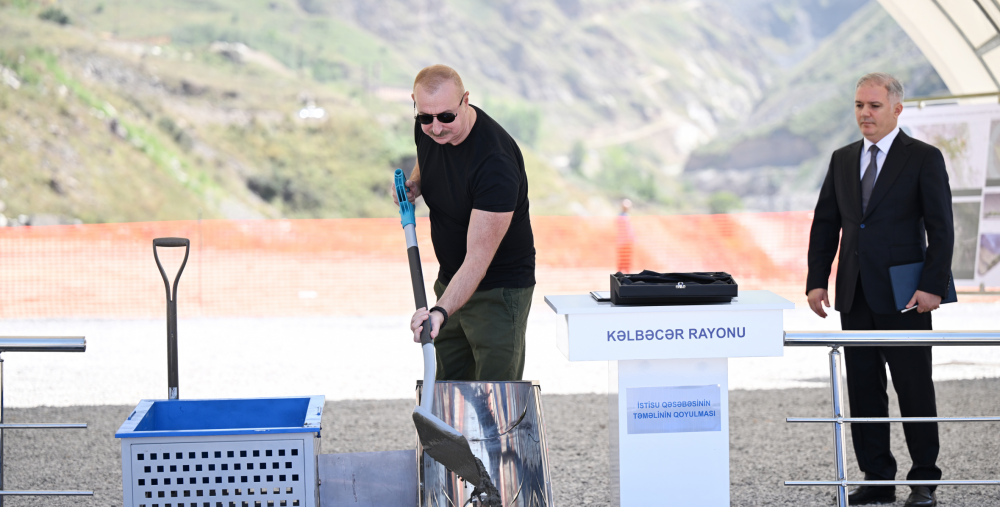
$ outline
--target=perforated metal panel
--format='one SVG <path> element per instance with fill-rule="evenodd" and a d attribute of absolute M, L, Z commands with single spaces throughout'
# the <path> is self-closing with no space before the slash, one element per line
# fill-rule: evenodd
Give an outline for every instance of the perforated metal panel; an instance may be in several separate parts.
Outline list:
<path fill-rule="evenodd" d="M 131 445 L 131 464 L 130 477 L 132 507 L 306 507 L 313 504 L 306 501 L 315 494 L 315 484 L 307 483 L 306 465 L 311 466 L 314 458 L 312 448 L 306 448 L 302 439 L 256 440 L 201 442 L 149 443 Z"/>

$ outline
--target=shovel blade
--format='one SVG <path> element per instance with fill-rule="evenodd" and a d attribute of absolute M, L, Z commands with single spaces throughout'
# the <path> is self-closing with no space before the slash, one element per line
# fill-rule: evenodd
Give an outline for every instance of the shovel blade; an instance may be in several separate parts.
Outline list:
<path fill-rule="evenodd" d="M 469 483 L 479 487 L 480 483 L 479 470 L 467 439 L 458 431 L 422 407 L 418 406 L 413 411 L 413 420 L 424 452 Z"/>

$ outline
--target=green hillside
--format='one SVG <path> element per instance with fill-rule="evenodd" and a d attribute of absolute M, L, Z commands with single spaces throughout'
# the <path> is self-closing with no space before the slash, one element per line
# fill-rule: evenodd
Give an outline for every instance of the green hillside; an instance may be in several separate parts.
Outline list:
<path fill-rule="evenodd" d="M 891 73 L 904 83 L 907 98 L 948 94 L 947 88 L 916 46 L 889 15 L 876 2 L 871 2 L 856 13 L 819 45 L 815 51 L 792 68 L 766 92 L 764 98 L 744 121 L 722 131 L 716 139 L 696 149 L 686 164 L 687 176 L 695 182 L 700 175 L 711 174 L 713 182 L 700 185 L 704 191 L 723 187 L 735 189 L 758 209 L 810 209 L 815 203 L 816 192 L 826 172 L 832 150 L 861 138 L 853 112 L 854 89 L 857 79 L 866 73 L 879 71 Z"/>
<path fill-rule="evenodd" d="M 0 155 L 0 196 L 6 217 L 56 215 L 63 221 L 103 222 L 174 219 L 207 218 L 291 217 L 295 218 L 393 216 L 387 193 L 393 167 L 413 161 L 411 107 L 380 100 L 349 81 L 324 82 L 289 68 L 270 54 L 247 48 L 237 55 L 197 42 L 182 44 L 140 37 L 178 24 L 141 10 L 120 12 L 127 25 L 143 25 L 145 31 L 115 38 L 87 21 L 108 12 L 100 3 L 67 7 L 71 23 L 65 26 L 37 17 L 46 10 L 41 4 L 5 3 L 0 9 L 0 64 L 16 79 L 17 87 L 0 85 L 0 140 L 7 145 Z M 525 149 L 534 204 L 539 213 L 564 213 L 575 191 L 538 156 Z M 299 119 L 298 111 L 312 103 L 328 112 L 323 119 Z M 164 1 L 164 12 L 175 8 Z M 141 24 L 140 18 L 157 20 Z"/>
<path fill-rule="evenodd" d="M 205 218 L 393 216 L 386 192 L 392 168 L 413 164 L 412 107 L 407 92 L 416 70 L 433 63 L 447 63 L 460 70 L 472 97 L 517 138 L 526 156 L 534 214 L 610 214 L 623 196 L 635 200 L 638 213 L 684 213 L 773 207 L 775 193 L 813 193 L 819 155 L 849 134 L 837 102 L 860 70 L 884 64 L 939 88 L 940 79 L 875 1 L 753 0 L 686 2 L 671 0 L 625 3 L 608 0 L 555 0 L 548 2 L 457 0 L 417 5 L 401 0 L 95 0 L 59 1 L 0 0 L 0 66 L 13 81 L 0 84 L 0 209 L 8 218 L 50 216 L 47 220 L 95 222 Z M 772 160 L 747 166 L 746 151 L 788 141 L 794 147 L 780 163 L 794 168 L 794 186 Z M 323 118 L 300 118 L 300 109 L 311 115 L 323 109 Z M 879 53 L 880 44 L 902 49 Z"/>

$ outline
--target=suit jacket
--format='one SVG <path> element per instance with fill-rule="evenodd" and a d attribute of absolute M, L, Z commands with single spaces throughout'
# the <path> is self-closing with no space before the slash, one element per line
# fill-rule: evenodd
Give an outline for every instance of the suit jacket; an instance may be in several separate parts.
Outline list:
<path fill-rule="evenodd" d="M 818 198 L 811 230 L 808 257 L 807 293 L 814 288 L 827 288 L 832 262 L 838 250 L 838 236 L 840 236 L 840 253 L 836 282 L 836 310 L 843 313 L 850 312 L 860 272 L 865 297 L 873 313 L 888 314 L 896 312 L 888 267 L 925 261 L 918 290 L 945 297 L 951 271 L 954 237 L 951 194 L 943 157 L 937 148 L 912 138 L 900 131 L 892 144 L 873 188 L 866 211 L 862 215 L 860 173 L 862 140 L 835 150 Z"/>

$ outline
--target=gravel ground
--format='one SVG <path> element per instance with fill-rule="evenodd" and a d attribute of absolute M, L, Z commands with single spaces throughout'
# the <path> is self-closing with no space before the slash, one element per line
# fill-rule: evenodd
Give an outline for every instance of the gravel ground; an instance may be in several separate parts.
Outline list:
<path fill-rule="evenodd" d="M 824 506 L 833 504 L 832 488 L 793 488 L 781 486 L 782 480 L 821 480 L 834 478 L 831 429 L 828 425 L 784 423 L 787 416 L 820 417 L 829 415 L 830 408 L 827 389 L 731 391 L 731 462 L 732 506 Z M 6 500 L 7 507 L 80 505 L 87 506 L 121 506 L 120 445 L 111 435 L 130 412 L 131 406 L 73 406 L 6 409 L 5 422 L 88 422 L 88 430 L 9 430 L 5 432 L 5 489 L 94 489 L 94 498 L 43 498 L 11 497 Z M 542 395 L 549 445 L 551 470 L 557 505 L 609 505 L 607 396 L 604 395 Z M 322 452 L 333 453 L 413 449 L 415 436 L 410 418 L 412 400 L 329 401 L 324 415 Z M 939 463 L 948 479 L 997 479 L 1000 475 L 1000 423 L 953 423 L 941 425 L 942 451 Z M 937 382 L 940 415 L 1000 415 L 1000 379 L 984 379 Z M 941 505 L 979 507 L 1000 506 L 1000 487 L 941 487 L 938 497 Z M 910 466 L 899 424 L 893 425 L 893 451 L 899 460 L 900 478 Z M 860 477 L 852 452 L 848 452 L 850 478 Z M 904 488 L 897 491 L 900 507 L 907 493 Z"/>

